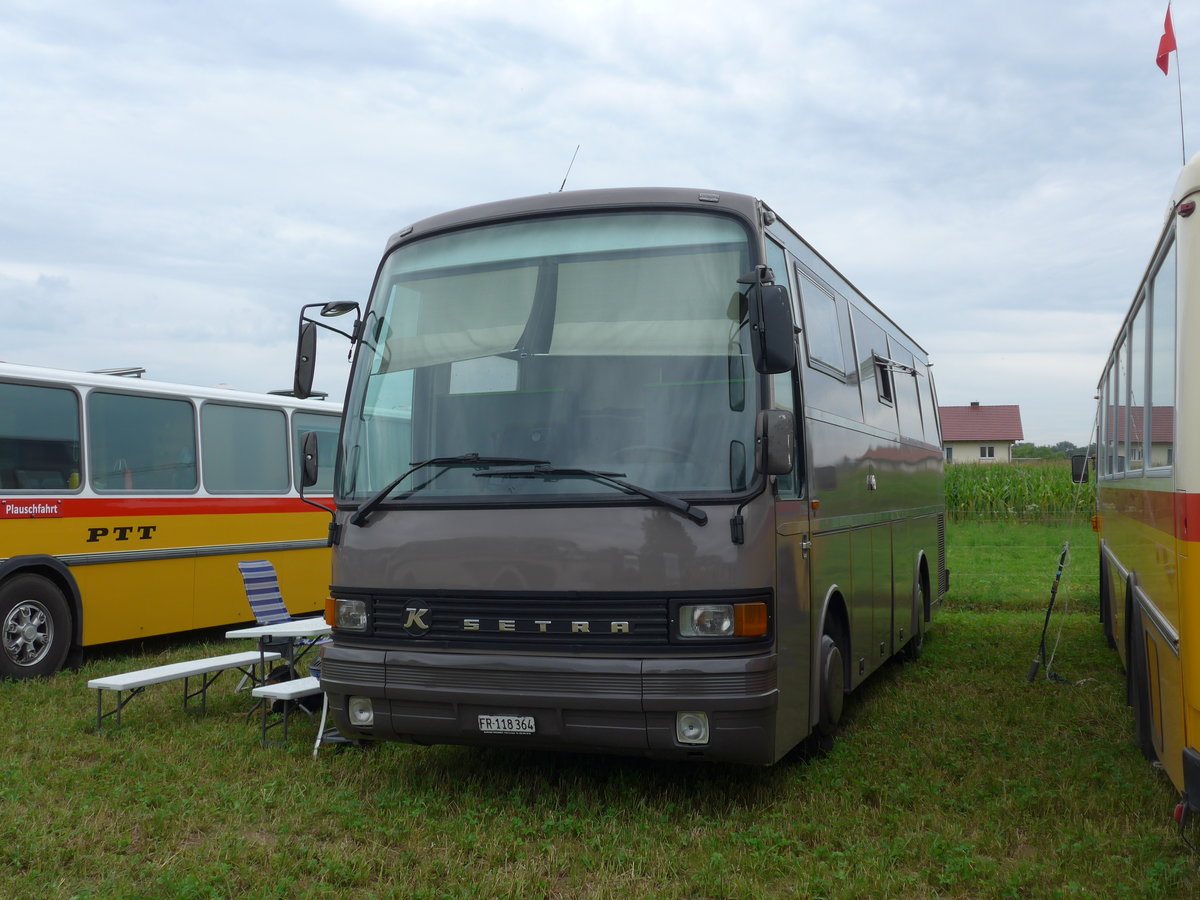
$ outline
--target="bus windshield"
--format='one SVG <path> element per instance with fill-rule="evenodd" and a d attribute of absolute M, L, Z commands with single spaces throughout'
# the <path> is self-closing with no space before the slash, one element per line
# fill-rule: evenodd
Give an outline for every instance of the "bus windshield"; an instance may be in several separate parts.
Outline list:
<path fill-rule="evenodd" d="M 736 218 L 692 212 L 638 211 L 544 217 L 464 229 L 400 245 L 386 260 L 378 277 L 350 390 L 339 497 L 360 501 L 392 483 L 416 462 L 469 455 L 546 461 L 546 472 L 506 478 L 468 466 L 427 467 L 396 488 L 391 501 L 503 503 L 553 495 L 620 496 L 623 489 L 606 480 L 555 476 L 552 469 L 587 469 L 613 473 L 644 489 L 700 497 L 744 493 L 753 477 L 754 425 L 758 396 L 738 278 L 752 267 L 748 231 Z"/>

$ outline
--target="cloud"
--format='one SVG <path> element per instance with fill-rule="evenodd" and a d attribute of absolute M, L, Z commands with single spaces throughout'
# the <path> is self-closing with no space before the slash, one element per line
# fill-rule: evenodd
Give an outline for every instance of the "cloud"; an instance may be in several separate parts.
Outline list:
<path fill-rule="evenodd" d="M 386 235 L 419 218 L 466 204 L 557 190 L 576 146 L 581 145 L 567 188 L 660 184 L 736 190 L 761 196 L 932 353 L 942 396 L 1022 405 L 1028 434 L 1052 444 L 1089 416 L 1095 378 L 1157 238 L 1179 160 L 1175 85 L 1152 65 L 1163 13 L 1158 3 L 1091 0 L 1073 4 L 963 2 L 947 8 L 868 2 L 659 3 L 438 0 L 176 4 L 131 0 L 95 5 L 43 0 L 11 3 L 0 26 L 0 116 L 7 123 L 0 158 L 0 313 L 6 317 L 3 357 L 82 368 L 150 362 L 154 377 L 268 389 L 289 379 L 296 312 L 304 301 L 365 299 Z M 341 349 L 322 343 L 323 374 L 340 389 L 346 373 Z M 1177 33 L 1200 33 L 1200 11 L 1175 10 Z"/>

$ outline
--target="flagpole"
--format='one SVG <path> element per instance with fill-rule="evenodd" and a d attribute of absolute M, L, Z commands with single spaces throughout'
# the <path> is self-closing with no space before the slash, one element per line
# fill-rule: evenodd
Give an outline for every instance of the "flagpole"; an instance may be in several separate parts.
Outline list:
<path fill-rule="evenodd" d="M 1176 46 L 1175 55 L 1175 65 L 1177 77 L 1177 85 L 1181 133 L 1181 151 L 1183 164 L 1187 165 L 1185 138 L 1184 111 L 1182 97 L 1180 53 Z"/>
<path fill-rule="evenodd" d="M 1176 58 L 1177 92 L 1179 105 L 1181 153 L 1183 165 L 1187 165 L 1186 146 L 1186 136 L 1182 96 L 1182 86 L 1181 69 L 1179 61 L 1180 56 L 1171 16 L 1171 4 L 1169 0 L 1163 26 L 1163 33 L 1159 40 L 1156 58 L 1156 62 L 1164 75 L 1169 75 L 1170 55 L 1174 51 Z"/>

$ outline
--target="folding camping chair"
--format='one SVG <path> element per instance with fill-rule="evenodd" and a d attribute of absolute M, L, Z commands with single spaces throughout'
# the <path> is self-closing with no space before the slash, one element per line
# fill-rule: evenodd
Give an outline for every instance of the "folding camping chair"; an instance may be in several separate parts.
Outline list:
<path fill-rule="evenodd" d="M 273 625 L 294 620 L 283 601 L 276 572 L 270 561 L 262 560 L 237 562 L 243 580 L 248 601 L 259 625 Z M 290 665 L 295 661 L 295 648 L 300 647 L 307 649 L 329 641 L 328 637 L 299 637 L 276 641 L 260 641 L 260 650 L 278 652 L 285 657 Z M 239 684 L 239 691 L 245 685 Z"/>

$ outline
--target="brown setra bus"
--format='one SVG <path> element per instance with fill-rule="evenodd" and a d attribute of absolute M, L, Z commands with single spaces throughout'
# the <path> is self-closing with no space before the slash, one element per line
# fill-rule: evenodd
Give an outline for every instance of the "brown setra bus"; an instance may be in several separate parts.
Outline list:
<path fill-rule="evenodd" d="M 893 655 L 919 656 L 932 605 L 945 594 L 943 463 L 935 393 L 926 353 L 761 201 L 745 195 L 678 189 L 616 189 L 559 193 L 477 206 L 425 219 L 391 237 L 368 302 L 350 334 L 356 345 L 337 463 L 330 616 L 334 640 L 324 648 L 322 680 L 337 729 L 353 738 L 573 750 L 772 764 L 802 742 L 830 744 L 847 694 Z M 297 389 L 311 387 L 315 326 L 325 324 L 302 313 Z M 356 304 L 327 304 L 324 316 L 350 311 Z"/>

